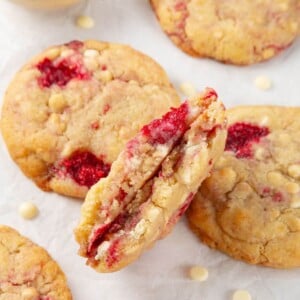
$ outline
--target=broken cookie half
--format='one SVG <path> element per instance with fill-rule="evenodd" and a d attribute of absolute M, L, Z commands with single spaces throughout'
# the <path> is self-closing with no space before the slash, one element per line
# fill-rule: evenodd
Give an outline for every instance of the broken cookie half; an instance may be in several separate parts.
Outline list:
<path fill-rule="evenodd" d="M 223 152 L 226 138 L 226 121 L 224 105 L 218 100 L 214 90 L 207 88 L 204 92 L 170 111 L 160 119 L 155 120 L 143 127 L 135 138 L 129 141 L 117 159 L 112 165 L 109 175 L 102 179 L 91 188 L 81 209 L 81 220 L 75 231 L 76 239 L 80 245 L 79 254 L 87 258 L 87 264 L 100 272 L 112 272 L 121 269 L 136 259 L 158 239 L 163 237 L 170 232 L 173 226 L 188 207 L 203 180 L 207 177 L 214 163 Z"/>

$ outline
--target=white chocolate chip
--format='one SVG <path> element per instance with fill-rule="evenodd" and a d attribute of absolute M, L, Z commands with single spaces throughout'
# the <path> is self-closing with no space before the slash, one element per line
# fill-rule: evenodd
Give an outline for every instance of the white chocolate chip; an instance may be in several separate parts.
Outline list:
<path fill-rule="evenodd" d="M 168 152 L 168 147 L 164 145 L 157 145 L 157 150 L 161 155 L 162 156 L 166 156 Z"/>
<path fill-rule="evenodd" d="M 136 226 L 134 230 L 130 232 L 130 234 L 134 239 L 138 239 L 145 233 L 146 229 L 146 222 L 143 218 Z"/>
<path fill-rule="evenodd" d="M 118 200 L 114 199 L 111 206 L 111 210 L 113 211 L 118 209 L 120 205 L 119 204 Z"/>
<path fill-rule="evenodd" d="M 70 141 L 65 144 L 64 143 L 64 147 L 61 154 L 63 158 L 67 157 L 71 155 L 75 149 L 78 149 L 78 144 L 76 148 L 76 144 L 75 142 L 70 140 Z"/>
<path fill-rule="evenodd" d="M 38 214 L 39 213 L 38 209 L 35 204 L 34 204 L 30 202 L 23 202 L 19 207 L 19 214 L 25 219 L 31 219 L 35 218 Z"/>
<path fill-rule="evenodd" d="M 97 260 L 101 259 L 109 248 L 110 247 L 110 243 L 107 241 L 105 241 L 101 243 L 97 250 L 97 255 L 95 257 L 96 261 Z"/>
<path fill-rule="evenodd" d="M 292 197 L 290 207 L 293 208 L 300 208 L 300 197 L 294 197 L 296 196 Z"/>
<path fill-rule="evenodd" d="M 299 179 L 300 177 L 300 164 L 293 164 L 295 165 L 290 165 L 288 168 L 288 172 L 289 176 L 294 177 L 292 178 Z"/>
<path fill-rule="evenodd" d="M 108 70 L 103 70 L 105 71 L 96 71 L 94 74 L 95 77 L 99 80 L 104 82 L 105 83 L 110 81 L 114 78 L 113 77 L 112 73 Z"/>
<path fill-rule="evenodd" d="M 264 76 L 259 76 L 255 78 L 254 83 L 257 88 L 262 90 L 266 90 L 270 89 L 272 85 L 272 81 L 268 77 Z"/>
<path fill-rule="evenodd" d="M 196 95 L 197 93 L 197 92 L 195 88 L 191 83 L 187 82 L 180 84 L 180 89 L 184 95 L 188 97 L 192 97 Z"/>
<path fill-rule="evenodd" d="M 232 300 L 251 300 L 252 298 L 250 294 L 247 290 L 238 290 L 233 293 Z"/>
<path fill-rule="evenodd" d="M 268 124 L 269 122 L 269 117 L 268 116 L 264 116 L 259 123 L 261 125 L 259 126 L 264 126 Z"/>
<path fill-rule="evenodd" d="M 70 49 L 65 49 L 67 50 L 63 50 L 60 55 L 60 56 L 66 58 L 64 57 L 68 57 L 74 54 L 74 50 Z"/>
<path fill-rule="evenodd" d="M 283 186 L 286 180 L 282 174 L 278 172 L 274 171 L 272 171 L 267 174 L 267 178 L 269 182 L 270 183 L 275 186 L 278 187 Z"/>
<path fill-rule="evenodd" d="M 48 121 L 48 125 L 49 129 L 58 134 L 59 134 L 63 133 L 66 129 L 66 123 L 62 121 L 60 115 L 58 114 L 51 114 Z"/>
<path fill-rule="evenodd" d="M 95 58 L 91 57 L 84 57 L 84 65 L 86 66 L 88 70 L 93 71 L 97 70 L 98 66 L 99 66 L 98 62 Z"/>
<path fill-rule="evenodd" d="M 222 180 L 220 183 L 220 187 L 222 190 L 222 192 L 226 193 L 232 190 L 233 189 L 237 179 L 237 175 L 235 171 L 231 168 L 230 167 L 226 167 L 224 168 L 219 170 L 218 173 L 222 178 Z"/>
<path fill-rule="evenodd" d="M 285 186 L 286 191 L 291 194 L 297 194 L 300 190 L 299 184 L 298 184 L 294 182 L 287 182 Z"/>
<path fill-rule="evenodd" d="M 53 60 L 58 57 L 60 53 L 60 49 L 58 48 L 53 48 L 49 49 L 46 53 L 45 56 L 51 60 Z"/>
<path fill-rule="evenodd" d="M 265 152 L 264 148 L 259 147 L 259 148 L 256 149 L 254 155 L 254 157 L 258 160 L 263 160 L 264 158 Z"/>
<path fill-rule="evenodd" d="M 80 15 L 82 16 L 78 16 L 76 20 L 76 25 L 79 27 L 84 29 L 88 29 L 93 28 L 95 24 L 94 19 L 90 17 L 85 15 Z"/>
<path fill-rule="evenodd" d="M 84 57 L 87 57 L 94 58 L 98 56 L 99 56 L 99 52 L 97 50 L 93 49 L 88 49 L 84 51 Z"/>
<path fill-rule="evenodd" d="M 20 299 L 25 300 L 37 300 L 39 299 L 39 295 L 38 291 L 35 288 L 31 287 L 27 287 L 29 288 L 25 288 L 22 292 L 21 296 L 22 298 Z"/>
<path fill-rule="evenodd" d="M 206 268 L 199 266 L 194 266 L 190 268 L 189 273 L 190 278 L 193 280 L 202 282 L 207 280 L 208 276 L 208 270 Z"/>
<path fill-rule="evenodd" d="M 62 112 L 67 105 L 67 102 L 63 95 L 58 93 L 59 94 L 54 94 L 50 96 L 48 103 L 49 107 L 54 111 L 52 112 L 58 113 Z"/>

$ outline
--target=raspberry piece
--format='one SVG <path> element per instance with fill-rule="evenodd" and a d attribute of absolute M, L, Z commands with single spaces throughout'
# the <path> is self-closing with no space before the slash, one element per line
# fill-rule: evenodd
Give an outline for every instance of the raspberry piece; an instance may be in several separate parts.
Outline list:
<path fill-rule="evenodd" d="M 186 119 L 188 112 L 188 105 L 185 101 L 180 107 L 176 108 L 172 108 L 172 110 L 161 118 L 162 119 L 157 119 L 153 121 L 149 124 L 143 127 L 141 131 L 145 136 L 149 137 L 153 144 L 164 144 L 168 142 L 177 132 L 182 134 L 187 130 L 187 126 Z"/>
<path fill-rule="evenodd" d="M 225 150 L 227 151 L 231 151 L 235 152 L 238 158 L 252 158 L 252 143 L 258 143 L 262 137 L 268 135 L 270 131 L 267 127 L 259 127 L 259 126 L 246 123 L 239 122 L 230 126 L 228 130 L 228 135 Z"/>
<path fill-rule="evenodd" d="M 110 170 L 110 165 L 106 163 L 101 159 L 98 158 L 93 154 L 87 151 L 83 152 L 79 151 L 74 152 L 69 158 L 65 159 L 60 165 L 65 171 L 74 181 L 80 185 L 90 187 L 100 180 L 102 178 L 107 176 Z"/>
<path fill-rule="evenodd" d="M 66 59 L 61 60 L 58 62 L 51 61 L 48 57 L 43 60 L 37 66 L 38 70 L 42 73 L 38 79 L 39 86 L 48 88 L 54 84 L 56 84 L 61 87 L 64 87 L 67 83 L 73 79 L 85 80 L 89 78 L 89 74 L 85 71 L 80 63 L 74 63 Z"/>

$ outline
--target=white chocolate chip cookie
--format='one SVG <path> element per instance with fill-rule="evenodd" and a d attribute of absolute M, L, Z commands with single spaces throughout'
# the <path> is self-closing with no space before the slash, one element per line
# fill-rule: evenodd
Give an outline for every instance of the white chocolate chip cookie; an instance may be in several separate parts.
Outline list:
<path fill-rule="evenodd" d="M 205 180 L 188 211 L 188 216 L 191 227 L 203 242 L 236 258 L 254 264 L 260 264 L 272 267 L 285 268 L 300 266 L 300 181 L 299 173 L 300 161 L 300 108 L 252 106 L 254 107 L 238 107 L 228 111 L 229 124 L 227 141 L 224 154 L 215 166 L 210 177 Z"/>

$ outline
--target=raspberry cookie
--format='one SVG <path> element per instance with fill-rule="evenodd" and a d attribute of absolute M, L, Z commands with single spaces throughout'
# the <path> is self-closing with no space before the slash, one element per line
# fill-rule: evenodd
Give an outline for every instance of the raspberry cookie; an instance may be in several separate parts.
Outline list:
<path fill-rule="evenodd" d="M 65 276 L 59 266 L 53 260 L 46 251 L 18 233 L 18 232 L 11 228 L 0 224 L 0 299 L 17 300 L 68 300 L 73 298 L 68 287 Z"/>
<path fill-rule="evenodd" d="M 2 114 L 1 129 L 10 153 L 12 157 L 28 177 L 35 181 L 40 188 L 75 197 L 84 197 L 89 188 L 101 178 L 107 176 L 112 163 L 128 140 L 134 136 L 143 125 L 167 112 L 171 106 L 179 105 L 179 99 L 162 68 L 150 58 L 127 46 L 94 41 L 79 42 L 74 41 L 67 44 L 50 48 L 32 60 L 20 70 L 6 92 Z"/>
<path fill-rule="evenodd" d="M 246 0 L 238 1 L 206 0 L 202 1 L 196 0 L 151 0 L 152 5 L 155 12 L 162 27 L 175 44 L 190 55 L 213 58 L 222 62 L 243 65 L 251 64 L 269 59 L 291 45 L 299 33 L 300 29 L 300 13 L 298 0 L 256 0 L 250 1 Z"/>
<path fill-rule="evenodd" d="M 135 260 L 158 239 L 166 235 L 171 229 L 188 207 L 201 182 L 207 177 L 214 162 L 223 152 L 226 137 L 224 108 L 221 102 L 217 100 L 217 96 L 213 89 L 207 89 L 204 93 L 188 102 L 184 102 L 180 107 L 173 109 L 160 119 L 154 120 L 149 124 L 144 126 L 136 137 L 129 141 L 113 165 L 107 178 L 102 179 L 90 189 L 82 208 L 80 224 L 75 231 L 76 238 L 80 245 L 80 254 L 88 258 L 86 263 L 100 272 L 110 272 L 118 270 Z"/>
<path fill-rule="evenodd" d="M 300 140 L 299 136 L 300 128 L 300 108 L 268 107 L 239 107 L 229 111 L 229 126 L 225 152 L 215 165 L 211 176 L 205 180 L 194 200 L 188 212 L 188 217 L 192 228 L 202 241 L 211 247 L 216 248 L 236 258 L 254 264 L 262 264 L 267 266 L 283 268 L 300 266 Z"/>

